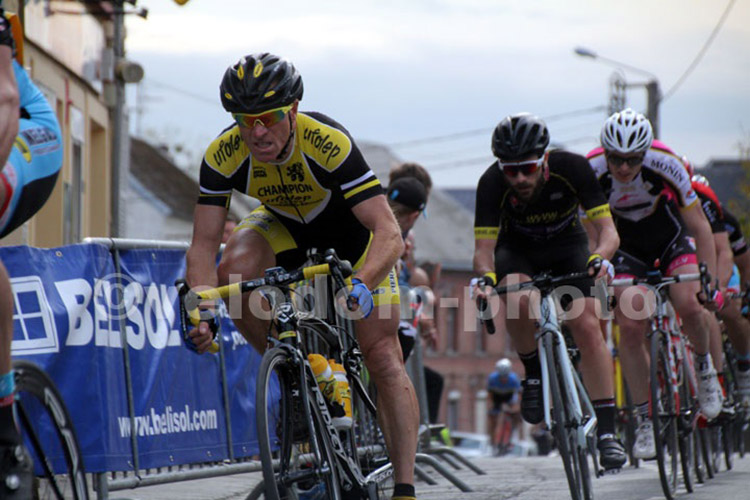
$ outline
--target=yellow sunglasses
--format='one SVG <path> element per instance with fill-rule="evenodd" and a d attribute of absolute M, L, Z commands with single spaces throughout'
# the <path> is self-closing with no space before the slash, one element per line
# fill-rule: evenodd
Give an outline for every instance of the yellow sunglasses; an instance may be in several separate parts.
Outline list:
<path fill-rule="evenodd" d="M 291 109 L 293 105 L 288 105 L 282 107 L 273 109 L 259 114 L 255 114 L 233 113 L 232 115 L 239 126 L 249 128 L 259 125 L 268 128 L 282 121 Z"/>

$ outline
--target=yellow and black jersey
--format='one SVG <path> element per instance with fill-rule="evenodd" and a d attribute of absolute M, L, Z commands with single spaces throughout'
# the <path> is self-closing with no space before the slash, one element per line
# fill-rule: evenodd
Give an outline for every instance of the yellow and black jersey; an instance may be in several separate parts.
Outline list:
<path fill-rule="evenodd" d="M 371 234 L 356 218 L 351 209 L 360 202 L 383 193 L 381 184 L 364 159 L 360 151 L 344 127 L 323 114 L 311 112 L 299 112 L 296 119 L 296 129 L 291 157 L 284 163 L 279 165 L 261 162 L 254 158 L 241 136 L 237 124 L 226 129 L 209 145 L 201 165 L 199 204 L 215 205 L 228 207 L 234 189 L 257 199 L 262 203 L 266 214 L 254 213 L 253 226 L 269 240 L 277 254 L 277 261 L 287 266 L 301 264 L 305 248 L 335 248 L 341 257 L 356 262 L 365 250 Z M 279 237 L 268 220 L 275 220 L 284 226 L 284 237 Z M 291 252 L 290 256 L 279 258 L 279 252 Z"/>
<path fill-rule="evenodd" d="M 580 204 L 591 219 L 611 216 L 608 204 L 586 159 L 580 155 L 558 150 L 550 152 L 548 159 L 548 177 L 533 202 L 527 203 L 518 198 L 496 162 L 487 169 L 480 179 L 476 193 L 475 239 L 518 239 L 545 240 L 564 235 L 574 236 L 583 232 L 577 215 Z"/>
<path fill-rule="evenodd" d="M 209 146 L 201 166 L 199 203 L 228 207 L 233 189 L 257 199 L 280 218 L 302 224 L 310 224 L 333 213 L 340 217 L 342 210 L 383 192 L 381 184 L 369 167 L 348 133 L 340 124 L 320 113 L 301 113 L 297 114 L 297 128 L 293 145 L 293 153 L 288 161 L 280 165 L 261 162 L 253 158 L 248 147 L 241 138 L 238 126 L 234 125 L 224 130 Z"/>

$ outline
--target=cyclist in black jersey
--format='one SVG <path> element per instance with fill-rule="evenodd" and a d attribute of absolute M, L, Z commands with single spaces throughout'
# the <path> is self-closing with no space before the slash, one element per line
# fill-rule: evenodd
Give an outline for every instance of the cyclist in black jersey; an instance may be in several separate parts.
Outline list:
<path fill-rule="evenodd" d="M 589 161 L 610 204 L 621 242 L 614 260 L 616 274 L 623 277 L 642 276 L 653 268 L 655 261 L 664 275 L 698 273 L 698 258 L 707 265 L 712 276 L 716 276 L 715 246 L 710 227 L 702 210 L 681 160 L 665 145 L 654 139 L 651 125 L 647 118 L 630 108 L 609 116 L 601 131 L 601 146 L 588 154 Z M 649 317 L 638 312 L 648 311 L 644 293 L 636 287 L 616 287 L 615 292 L 618 305 L 615 309 L 615 317 L 621 332 L 619 351 L 623 372 L 641 420 L 634 445 L 634 455 L 640 459 L 656 456 L 652 424 L 648 413 L 649 385 L 648 374 L 649 358 L 644 344 Z M 707 316 L 697 297 L 701 287 L 696 281 L 670 285 L 670 300 L 683 321 L 683 328 L 694 347 L 699 375 L 699 399 L 702 412 L 710 419 L 720 414 L 723 397 L 709 349 L 709 328 Z"/>
<path fill-rule="evenodd" d="M 492 149 L 496 160 L 479 179 L 476 197 L 474 270 L 494 283 L 522 282 L 541 272 L 559 275 L 591 270 L 592 278 L 580 284 L 578 297 L 574 297 L 569 310 L 580 312 L 566 318 L 582 356 L 581 369 L 584 381 L 595 407 L 599 424 L 598 431 L 602 467 L 618 468 L 627 460 L 623 448 L 614 435 L 614 397 L 611 354 L 606 346 L 595 311 L 593 294 L 594 278 L 606 278 L 612 268 L 609 260 L 617 249 L 619 241 L 606 200 L 583 156 L 563 151 L 546 151 L 549 141 L 549 133 L 545 123 L 536 116 L 522 113 L 503 118 L 493 132 Z M 523 418 L 534 425 L 543 419 L 540 363 L 535 338 L 536 326 L 531 309 L 534 298 L 527 291 L 502 295 L 502 308 L 515 314 L 506 314 L 506 326 L 525 368 L 521 409 Z M 593 252 L 589 254 L 588 238 L 579 220 L 578 211 L 581 204 L 595 227 Z"/>
<path fill-rule="evenodd" d="M 394 498 L 414 498 L 413 476 L 417 441 L 418 411 L 415 393 L 404 366 L 397 337 L 399 310 L 398 282 L 392 270 L 403 249 L 402 237 L 379 182 L 348 132 L 339 124 L 323 114 L 297 110 L 303 91 L 302 78 L 291 62 L 270 53 L 249 54 L 227 69 L 220 86 L 221 105 L 235 120 L 208 146 L 200 171 L 200 195 L 195 210 L 193 239 L 187 255 L 187 279 L 190 286 L 222 284 L 260 277 L 265 269 L 278 265 L 290 269 L 303 264 L 307 248 L 334 248 L 340 257 L 351 261 L 356 271 L 350 296 L 358 302 L 361 320 L 356 321 L 357 336 L 369 371 L 377 387 L 379 417 L 394 468 Z M 267 323 L 252 311 L 263 311 L 266 304 L 260 293 L 242 299 L 240 311 L 228 304 L 237 328 L 259 352 L 265 351 Z M 215 261 L 233 189 L 261 200 L 261 206 L 240 222 L 229 239 L 217 270 Z M 199 352 L 206 352 L 214 337 L 206 321 L 188 333 Z"/>

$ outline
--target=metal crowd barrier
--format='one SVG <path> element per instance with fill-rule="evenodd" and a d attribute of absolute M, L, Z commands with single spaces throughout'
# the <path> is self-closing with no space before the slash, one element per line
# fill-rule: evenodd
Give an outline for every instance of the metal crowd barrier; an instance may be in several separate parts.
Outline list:
<path fill-rule="evenodd" d="M 218 477 L 235 474 L 262 471 L 259 460 L 238 459 L 234 457 L 225 360 L 223 342 L 220 342 L 219 363 L 225 413 L 229 459 L 221 462 L 198 464 L 185 464 L 153 469 L 140 469 L 130 362 L 128 349 L 122 349 L 129 416 L 131 423 L 132 470 L 121 472 L 95 473 L 93 480 L 97 500 L 109 500 L 109 492 L 183 481 Z M 409 364 L 409 371 L 415 387 L 420 407 L 420 429 L 419 446 L 415 469 L 416 476 L 432 485 L 435 481 L 421 468 L 420 464 L 428 464 L 462 491 L 471 491 L 468 485 L 456 476 L 436 458 L 441 459 L 455 469 L 459 469 L 464 465 L 478 474 L 486 473 L 449 447 L 432 442 L 428 411 L 421 343 L 418 334 Z M 186 250 L 190 247 L 187 242 L 110 238 L 86 238 L 83 242 L 104 245 L 110 249 L 119 280 L 120 270 L 120 251 L 138 249 L 163 249 Z M 125 322 L 119 322 L 122 345 L 127 345 Z M 124 307 L 124 300 L 118 300 L 119 307 Z M 122 293 L 122 286 L 117 286 L 117 293 Z"/>

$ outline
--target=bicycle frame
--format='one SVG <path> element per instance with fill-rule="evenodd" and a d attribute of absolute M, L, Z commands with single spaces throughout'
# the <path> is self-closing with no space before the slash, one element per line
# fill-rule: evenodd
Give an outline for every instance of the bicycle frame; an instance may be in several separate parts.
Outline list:
<path fill-rule="evenodd" d="M 543 345 L 543 336 L 548 335 L 554 336 L 555 355 L 561 368 L 562 384 L 568 399 L 571 403 L 571 410 L 577 430 L 578 444 L 584 449 L 588 444 L 588 437 L 593 438 L 597 420 L 593 406 L 579 377 L 572 364 L 569 357 L 565 340 L 560 330 L 555 301 L 550 294 L 542 292 L 540 308 L 541 312 L 540 324 L 536 336 L 542 371 L 542 383 L 544 410 L 544 421 L 548 428 L 552 429 L 550 375 L 547 362 L 547 353 Z M 589 416 L 584 416 L 584 407 Z"/>

